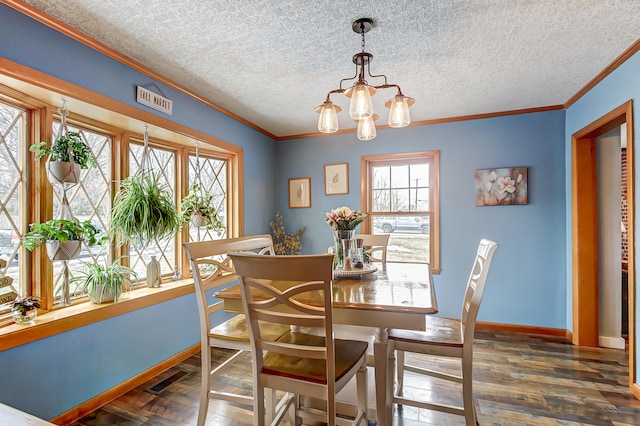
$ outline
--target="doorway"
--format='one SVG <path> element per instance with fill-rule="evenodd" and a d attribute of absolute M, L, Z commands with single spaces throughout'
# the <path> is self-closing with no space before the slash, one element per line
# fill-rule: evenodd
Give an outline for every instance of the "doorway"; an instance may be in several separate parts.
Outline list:
<path fill-rule="evenodd" d="M 633 160 L 634 154 L 632 108 L 632 101 L 629 101 L 572 135 L 572 284 L 573 295 L 572 306 L 573 328 L 572 341 L 576 345 L 597 347 L 599 343 L 599 294 L 598 265 L 599 261 L 598 238 L 598 215 L 597 161 L 596 138 L 626 123 L 627 153 L 626 151 L 628 217 L 627 232 L 629 237 L 628 246 L 628 288 L 630 301 L 635 300 L 634 217 L 634 173 Z M 635 381 L 635 303 L 630 303 L 628 307 L 629 365 L 630 387 Z"/>

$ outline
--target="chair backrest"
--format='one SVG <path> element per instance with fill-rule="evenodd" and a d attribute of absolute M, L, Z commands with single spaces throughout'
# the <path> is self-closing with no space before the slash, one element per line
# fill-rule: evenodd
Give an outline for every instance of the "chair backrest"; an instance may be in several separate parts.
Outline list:
<path fill-rule="evenodd" d="M 354 238 L 363 240 L 363 244 L 366 252 L 372 262 L 381 262 L 382 264 L 383 271 L 386 271 L 387 267 L 387 248 L 390 235 L 388 234 L 356 234 Z"/>
<path fill-rule="evenodd" d="M 332 389 L 335 381 L 335 352 L 333 336 L 332 297 L 333 254 L 305 255 L 258 256 L 245 253 L 229 253 L 237 272 L 241 288 L 244 309 L 249 329 L 256 372 L 262 371 L 264 351 L 303 358 L 321 359 L 326 360 L 326 384 Z M 324 330 L 324 338 L 321 346 L 317 346 L 317 338 L 311 347 L 306 339 L 289 339 L 285 342 L 262 339 L 259 320 L 264 322 L 289 325 L 293 331 L 308 327 Z M 306 294 L 314 294 L 313 302 L 301 300 L 300 295 Z"/>
<path fill-rule="evenodd" d="M 461 321 L 464 333 L 464 341 L 472 342 L 475 329 L 476 320 L 480 305 L 483 295 L 487 277 L 494 254 L 499 245 L 498 243 L 487 239 L 482 239 L 479 244 L 474 262 L 469 278 L 465 292 L 462 308 Z"/>
<path fill-rule="evenodd" d="M 211 327 L 210 316 L 213 312 L 223 309 L 223 305 L 221 301 L 209 304 L 207 300 L 207 291 L 237 281 L 237 277 L 231 261 L 226 254 L 230 251 L 241 252 L 250 252 L 261 254 L 275 255 L 272 238 L 269 234 L 258 235 L 227 239 L 187 243 L 182 244 L 189 260 L 194 281 L 196 298 L 199 312 L 201 336 L 203 343 L 207 340 Z"/>

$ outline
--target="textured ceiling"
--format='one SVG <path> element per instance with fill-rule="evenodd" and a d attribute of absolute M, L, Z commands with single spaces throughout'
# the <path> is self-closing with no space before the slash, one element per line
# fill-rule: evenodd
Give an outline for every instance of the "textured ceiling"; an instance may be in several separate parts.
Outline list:
<path fill-rule="evenodd" d="M 412 120 L 417 121 L 563 104 L 640 37 L 640 2 L 636 0 L 370 0 L 225 0 L 25 0 L 25 2 L 167 77 L 272 134 L 279 137 L 317 132 L 315 107 L 323 102 L 328 91 L 337 88 L 340 80 L 356 74 L 351 57 L 361 49 L 360 36 L 352 31 L 350 22 L 363 16 L 375 19 L 375 26 L 366 36 L 366 50 L 373 55 L 372 74 L 385 74 L 389 82 L 400 85 L 404 94 L 413 97 Z M 386 124 L 387 111 L 382 104 L 394 94 L 393 88 L 379 91 L 374 98 L 374 111 L 382 116 L 378 124 Z M 331 99 L 343 108 L 340 118 L 340 129 L 356 127 L 348 116 L 348 98 L 335 94 Z"/>

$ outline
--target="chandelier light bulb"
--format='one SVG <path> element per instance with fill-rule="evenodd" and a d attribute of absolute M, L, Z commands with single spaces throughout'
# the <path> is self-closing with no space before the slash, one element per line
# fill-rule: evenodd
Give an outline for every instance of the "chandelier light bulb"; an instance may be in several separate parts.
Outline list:
<path fill-rule="evenodd" d="M 364 83 L 357 83 L 352 89 L 351 94 L 350 92 L 351 98 L 349 113 L 351 118 L 355 120 L 359 120 L 366 117 L 371 117 L 373 114 L 373 109 L 369 87 L 369 86 Z"/>
<path fill-rule="evenodd" d="M 388 125 L 393 128 L 400 128 L 408 126 L 411 122 L 410 117 L 408 97 L 398 94 L 388 102 L 390 110 L 388 120 Z"/>
<path fill-rule="evenodd" d="M 375 124 L 374 122 L 375 120 L 374 116 L 368 116 L 370 117 L 365 117 L 359 120 L 358 119 L 357 136 L 358 140 L 366 141 L 374 139 L 377 136 Z"/>
<path fill-rule="evenodd" d="M 323 133 L 335 133 L 338 129 L 338 121 L 337 114 L 341 109 L 340 107 L 336 106 L 331 102 L 327 100 L 320 106 L 315 109 L 319 113 L 318 126 L 318 130 Z"/>

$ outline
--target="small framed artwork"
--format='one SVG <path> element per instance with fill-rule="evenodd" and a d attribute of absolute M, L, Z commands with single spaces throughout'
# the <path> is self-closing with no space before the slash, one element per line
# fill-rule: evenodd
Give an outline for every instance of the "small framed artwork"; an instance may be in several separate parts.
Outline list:
<path fill-rule="evenodd" d="M 310 178 L 289 178 L 289 208 L 311 208 L 311 197 Z"/>
<path fill-rule="evenodd" d="M 526 167 L 514 167 L 508 168 L 480 169 L 475 171 L 475 188 L 476 206 L 517 205 L 528 204 L 528 179 Z"/>
<path fill-rule="evenodd" d="M 348 182 L 348 163 L 340 163 L 336 164 L 328 164 L 324 166 L 325 188 L 325 195 L 332 195 L 347 194 L 349 193 Z"/>

